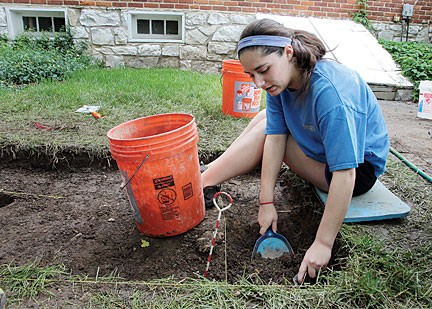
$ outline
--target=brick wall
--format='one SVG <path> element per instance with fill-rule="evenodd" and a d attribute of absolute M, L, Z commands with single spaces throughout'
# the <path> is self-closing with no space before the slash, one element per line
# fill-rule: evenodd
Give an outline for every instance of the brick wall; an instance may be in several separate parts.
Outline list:
<path fill-rule="evenodd" d="M 67 5 L 117 7 L 140 9 L 165 9 L 219 11 L 223 12 L 268 13 L 285 15 L 325 17 L 330 18 L 350 18 L 357 11 L 359 7 L 356 0 L 241 0 L 234 1 L 216 0 L 122 0 L 100 1 L 78 0 L 0 0 L 0 2 L 6 3 L 27 4 L 42 5 L 40 4 L 55 5 Z M 403 3 L 414 4 L 414 14 L 411 20 L 414 23 L 432 22 L 432 0 L 368 0 L 368 17 L 370 21 L 388 22 L 401 17 Z"/>
<path fill-rule="evenodd" d="M 414 5 L 413 18 L 412 16 L 411 22 L 418 23 L 432 22 L 432 0 L 382 0 L 376 1 L 368 0 L 368 18 L 372 21 L 381 21 L 385 22 L 394 20 L 395 16 L 401 17 L 402 7 L 404 3 Z"/>
<path fill-rule="evenodd" d="M 359 8 L 356 0 L 247 0 L 148 0 L 120 0 L 102 1 L 80 0 L 0 0 L 0 3 L 6 3 L 44 5 L 98 6 L 105 7 L 152 9 L 200 10 L 228 12 L 261 13 L 267 13 L 284 15 L 303 16 L 310 16 L 332 18 L 350 18 Z M 382 22 L 389 22 L 401 17 L 402 7 L 404 3 L 414 4 L 414 12 L 411 22 L 415 23 L 432 22 L 432 0 L 368 0 L 368 20 Z"/>

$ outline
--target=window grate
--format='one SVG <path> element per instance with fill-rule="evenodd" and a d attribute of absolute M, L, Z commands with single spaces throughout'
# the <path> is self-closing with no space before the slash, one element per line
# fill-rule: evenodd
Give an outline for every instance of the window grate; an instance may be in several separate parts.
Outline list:
<path fill-rule="evenodd" d="M 64 32 L 66 27 L 64 18 L 53 17 L 33 16 L 23 16 L 22 19 L 24 31 L 29 32 L 48 32 L 53 33 Z"/>
<path fill-rule="evenodd" d="M 184 17 L 183 13 L 162 13 L 154 12 L 150 13 L 134 11 L 129 13 L 129 41 L 153 41 L 157 42 L 162 41 L 183 41 L 184 29 Z"/>
<path fill-rule="evenodd" d="M 57 33 L 63 33 L 67 30 L 66 11 L 65 9 L 50 9 L 26 8 L 15 8 L 11 7 L 6 9 L 9 29 L 9 37 L 13 39 L 23 33 L 27 33 L 33 36 L 40 36 L 42 33 L 52 37 Z"/>

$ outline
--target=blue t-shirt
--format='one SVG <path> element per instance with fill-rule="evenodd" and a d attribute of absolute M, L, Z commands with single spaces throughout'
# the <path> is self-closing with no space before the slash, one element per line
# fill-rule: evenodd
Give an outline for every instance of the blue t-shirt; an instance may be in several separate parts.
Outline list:
<path fill-rule="evenodd" d="M 355 168 L 366 160 L 374 166 L 376 177 L 385 172 L 386 159 L 389 151 L 389 144 L 388 133 L 383 116 L 375 96 L 365 81 L 354 71 L 341 64 L 331 60 L 319 60 L 316 65 L 311 75 L 310 88 L 303 102 L 298 103 L 298 92 L 286 90 L 274 97 L 267 94 L 267 121 L 266 134 L 291 134 L 305 154 L 309 157 L 317 161 L 328 164 L 330 172 L 344 169 Z"/>

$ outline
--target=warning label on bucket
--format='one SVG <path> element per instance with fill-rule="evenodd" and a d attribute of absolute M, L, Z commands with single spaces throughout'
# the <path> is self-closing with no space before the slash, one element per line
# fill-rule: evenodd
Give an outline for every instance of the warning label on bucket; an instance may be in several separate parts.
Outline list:
<path fill-rule="evenodd" d="M 160 190 L 157 194 L 157 199 L 159 206 L 160 212 L 163 220 L 170 220 L 180 217 L 180 209 L 178 203 L 177 194 L 175 186 L 174 177 L 171 175 L 166 176 L 153 179 L 153 182 L 155 190 Z"/>
<path fill-rule="evenodd" d="M 167 176 L 153 179 L 153 182 L 155 190 L 161 189 L 169 187 L 174 186 L 174 180 L 172 175 Z"/>
<path fill-rule="evenodd" d="M 189 198 L 193 197 L 193 192 L 192 183 L 188 183 L 188 184 L 182 187 L 184 199 L 185 200 L 189 199 Z"/>
<path fill-rule="evenodd" d="M 235 81 L 234 84 L 234 104 L 233 108 L 234 112 L 255 113 L 259 112 L 260 105 L 261 99 L 261 89 L 255 87 L 255 84 L 252 82 L 243 82 Z"/>
<path fill-rule="evenodd" d="M 161 212 L 162 218 L 165 220 L 170 220 L 179 217 L 180 212 L 179 211 L 179 207 L 177 203 L 176 204 L 177 199 L 177 195 L 175 191 L 172 189 L 164 189 L 159 192 L 157 197 L 159 204 L 159 208 Z"/>
<path fill-rule="evenodd" d="M 167 205 L 169 205 L 175 202 L 177 196 L 175 191 L 171 189 L 163 189 L 165 190 L 161 190 L 158 194 L 158 199 L 159 203 Z"/>

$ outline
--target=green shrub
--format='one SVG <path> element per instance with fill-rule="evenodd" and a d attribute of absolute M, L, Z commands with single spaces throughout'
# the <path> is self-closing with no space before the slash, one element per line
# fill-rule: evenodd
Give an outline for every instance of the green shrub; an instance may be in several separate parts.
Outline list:
<path fill-rule="evenodd" d="M 36 83 L 46 79 L 57 80 L 63 80 L 69 76 L 72 72 L 84 69 L 92 65 L 91 57 L 86 54 L 87 47 L 84 45 L 78 45 L 74 44 L 72 37 L 67 33 L 50 38 L 45 35 L 38 37 L 31 36 L 25 34 L 18 37 L 15 41 L 3 40 L 0 41 L 0 87 L 9 86 L 19 86 L 32 83 Z"/>
<path fill-rule="evenodd" d="M 361 24 L 367 28 L 368 30 L 372 32 L 372 28 L 369 21 L 368 16 L 367 10 L 369 5 L 368 4 L 368 0 L 357 0 L 358 10 L 354 13 L 352 17 L 353 21 L 354 21 Z"/>
<path fill-rule="evenodd" d="M 393 59 L 400 67 L 403 75 L 410 79 L 410 80 L 414 85 L 413 95 L 415 100 L 418 100 L 419 91 L 418 87 L 421 80 L 432 80 L 432 46 L 431 44 L 415 42 L 396 42 L 380 40 L 380 44 L 391 54 Z"/>

